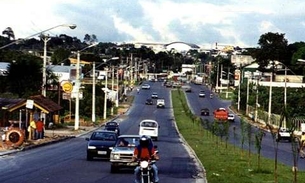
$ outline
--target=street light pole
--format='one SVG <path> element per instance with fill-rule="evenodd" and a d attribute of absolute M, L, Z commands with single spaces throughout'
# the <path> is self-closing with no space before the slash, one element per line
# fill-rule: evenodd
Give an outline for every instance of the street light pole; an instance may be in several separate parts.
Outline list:
<path fill-rule="evenodd" d="M 75 84 L 76 90 L 75 107 L 75 128 L 73 129 L 78 130 L 79 128 L 79 96 L 80 80 L 80 75 L 79 77 L 80 71 L 79 72 L 80 66 L 80 51 L 77 51 L 77 56 L 76 73 L 76 79 Z"/>
<path fill-rule="evenodd" d="M 116 97 L 116 104 L 115 102 L 117 108 L 119 104 L 119 68 L 117 68 L 117 76 L 116 80 L 117 84 Z"/>
<path fill-rule="evenodd" d="M 112 85 L 111 89 L 113 94 L 114 92 L 114 68 L 113 64 L 111 69 L 112 77 L 111 75 L 112 79 L 112 84 L 111 87 Z M 113 100 L 112 102 L 111 111 L 111 115 L 113 115 L 114 109 L 113 104 Z"/>
<path fill-rule="evenodd" d="M 250 80 L 249 82 L 250 78 L 251 77 L 247 77 L 247 90 L 246 103 L 246 115 L 250 114 L 249 113 L 249 108 L 248 110 L 249 106 L 248 107 L 249 100 L 249 86 Z"/>
<path fill-rule="evenodd" d="M 256 87 L 256 97 L 255 112 L 255 122 L 259 121 L 258 120 L 258 106 L 259 108 L 258 104 L 259 106 L 258 101 L 259 87 L 258 89 L 259 85 L 259 77 L 257 78 Z"/>
<path fill-rule="evenodd" d="M 268 111 L 268 124 L 270 124 L 271 120 L 271 112 L 272 98 L 272 84 L 273 76 L 273 72 L 271 72 L 270 82 L 269 89 L 269 96 Z"/>
<path fill-rule="evenodd" d="M 107 84 L 108 86 L 107 82 L 108 74 L 108 68 L 105 68 L 106 73 L 105 80 L 104 96 L 104 106 L 103 119 L 105 120 L 107 116 L 106 117 L 107 109 L 107 94 L 108 90 L 107 92 L 108 89 Z"/>
<path fill-rule="evenodd" d="M 93 69 L 92 73 L 93 72 L 92 87 L 92 122 L 94 123 L 96 121 L 95 110 L 95 104 L 96 90 L 96 86 L 95 88 L 96 84 L 96 80 L 95 65 L 95 60 L 93 63 Z"/>
<path fill-rule="evenodd" d="M 75 94 L 76 92 L 75 101 L 75 123 L 74 130 L 78 130 L 79 128 L 79 95 L 80 83 L 81 85 L 80 80 L 80 53 L 84 50 L 92 47 L 98 45 L 97 43 L 95 44 L 93 44 L 86 47 L 81 50 L 78 50 L 77 53 L 77 57 L 76 72 L 75 87 L 76 91 Z"/>
<path fill-rule="evenodd" d="M 239 82 L 238 87 L 238 107 L 237 105 L 238 111 L 240 111 L 240 107 L 241 97 L 241 93 L 240 95 L 241 91 L 241 78 L 243 73 L 242 72 L 241 67 L 239 67 L 239 77 L 238 84 Z"/>

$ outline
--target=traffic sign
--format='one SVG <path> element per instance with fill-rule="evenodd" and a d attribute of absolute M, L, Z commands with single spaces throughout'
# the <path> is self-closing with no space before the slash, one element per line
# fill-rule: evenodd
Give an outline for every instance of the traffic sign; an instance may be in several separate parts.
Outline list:
<path fill-rule="evenodd" d="M 71 93 L 73 89 L 73 86 L 71 82 L 66 82 L 62 84 L 62 88 L 64 92 L 69 93 Z"/>

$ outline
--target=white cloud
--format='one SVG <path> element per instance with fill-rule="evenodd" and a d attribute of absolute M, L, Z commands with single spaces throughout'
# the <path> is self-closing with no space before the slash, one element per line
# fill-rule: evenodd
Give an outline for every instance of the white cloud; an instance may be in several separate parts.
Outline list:
<path fill-rule="evenodd" d="M 64 28 L 57 28 L 51 31 L 50 34 L 59 34 L 64 33 L 82 39 L 85 34 L 95 34 L 100 41 L 112 41 L 116 42 L 137 41 L 166 42 L 179 41 L 198 41 L 192 43 L 199 44 L 210 44 L 214 41 L 223 42 L 229 44 L 252 45 L 256 43 L 260 35 L 270 31 L 284 33 L 287 38 L 292 38 L 297 41 L 303 41 L 304 37 L 297 32 L 300 28 L 296 26 L 304 25 L 304 15 L 305 1 L 301 0 L 296 0 L 287 2 L 287 0 L 258 0 L 252 1 L 228 0 L 218 1 L 196 0 L 139 0 L 125 1 L 115 0 L 111 1 L 105 0 L 96 0 L 88 2 L 87 0 L 51 0 L 53 1 L 33 0 L 29 1 L 23 0 L 1 0 L 0 5 L 1 7 L 0 16 L 3 17 L 0 23 L 0 32 L 7 27 L 11 27 L 15 33 L 16 38 L 26 37 L 38 32 L 60 24 L 71 23 L 77 24 L 77 29 L 71 30 Z"/>
<path fill-rule="evenodd" d="M 113 18 L 115 27 L 121 33 L 127 34 L 133 38 L 133 40 L 127 40 L 127 42 L 131 41 L 146 42 L 150 42 L 154 41 L 153 37 L 143 32 L 141 29 L 132 27 L 131 25 L 126 22 L 124 22 L 124 20 L 118 17 L 114 16 L 111 18 Z"/>

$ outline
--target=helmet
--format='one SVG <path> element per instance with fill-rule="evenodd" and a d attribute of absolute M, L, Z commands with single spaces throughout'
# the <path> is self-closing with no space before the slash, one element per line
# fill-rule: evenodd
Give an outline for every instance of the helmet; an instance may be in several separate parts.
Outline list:
<path fill-rule="evenodd" d="M 140 137 L 140 146 L 143 147 L 148 147 L 149 145 L 149 137 L 145 135 L 144 135 Z"/>

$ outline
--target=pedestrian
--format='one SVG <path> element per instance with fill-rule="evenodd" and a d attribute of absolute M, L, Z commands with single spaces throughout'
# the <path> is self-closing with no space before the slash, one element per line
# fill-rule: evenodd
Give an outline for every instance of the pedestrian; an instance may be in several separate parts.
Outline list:
<path fill-rule="evenodd" d="M 42 120 L 41 119 L 40 117 L 36 123 L 36 139 L 43 139 L 44 128 L 44 124 Z"/>
<path fill-rule="evenodd" d="M 36 123 L 34 119 L 30 122 L 30 125 L 28 127 L 29 136 L 29 140 L 35 140 L 35 135 L 36 137 L 35 133 L 36 135 Z"/>

